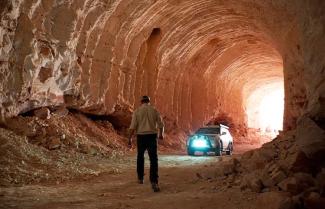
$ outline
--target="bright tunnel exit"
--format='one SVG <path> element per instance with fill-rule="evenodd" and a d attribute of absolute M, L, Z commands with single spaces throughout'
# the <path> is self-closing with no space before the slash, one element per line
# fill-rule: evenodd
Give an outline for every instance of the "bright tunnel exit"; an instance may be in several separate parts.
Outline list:
<path fill-rule="evenodd" d="M 263 97 L 262 100 L 259 105 L 258 110 L 259 114 L 258 115 L 258 120 L 260 124 L 260 126 L 266 130 L 266 129 L 277 130 L 282 130 L 283 126 L 284 96 L 283 91 L 279 90 L 275 90 L 274 92 L 271 92 Z"/>
<path fill-rule="evenodd" d="M 284 87 L 283 82 L 275 82 L 262 86 L 251 93 L 247 100 L 246 105 L 246 110 L 248 122 L 248 127 L 256 129 L 260 132 L 261 135 L 265 135 L 273 138 L 277 135 L 279 131 L 283 129 L 284 100 Z"/>

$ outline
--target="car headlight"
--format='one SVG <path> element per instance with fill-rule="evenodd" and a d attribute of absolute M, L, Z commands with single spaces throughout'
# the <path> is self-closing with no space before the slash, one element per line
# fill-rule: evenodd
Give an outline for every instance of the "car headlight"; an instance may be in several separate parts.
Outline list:
<path fill-rule="evenodd" d="M 209 147 L 208 142 L 205 137 L 201 136 L 199 136 L 194 139 L 193 140 L 191 144 L 192 147 L 201 148 L 205 148 Z"/>

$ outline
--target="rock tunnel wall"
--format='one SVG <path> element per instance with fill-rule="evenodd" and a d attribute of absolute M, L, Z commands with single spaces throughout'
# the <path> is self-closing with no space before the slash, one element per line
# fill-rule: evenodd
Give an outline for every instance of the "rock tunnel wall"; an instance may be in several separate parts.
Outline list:
<path fill-rule="evenodd" d="M 167 118 L 171 118 L 183 128 L 195 128 L 221 114 L 228 114 L 236 124 L 245 126 L 247 122 L 244 104 L 249 94 L 261 85 L 278 81 L 284 78 L 285 90 L 285 106 L 284 125 L 287 130 L 295 128 L 297 119 L 305 113 L 319 121 L 324 121 L 325 75 L 325 61 L 323 57 L 325 53 L 325 1 L 283 0 L 268 1 L 256 0 L 195 0 L 189 1 L 173 0 L 149 1 L 111 0 L 11 0 L 1 1 L 0 49 L 0 104 L 2 119 L 42 106 L 55 105 L 64 105 L 94 114 L 113 114 L 116 106 L 137 107 L 139 95 L 148 94 L 153 98 L 153 102 Z"/>

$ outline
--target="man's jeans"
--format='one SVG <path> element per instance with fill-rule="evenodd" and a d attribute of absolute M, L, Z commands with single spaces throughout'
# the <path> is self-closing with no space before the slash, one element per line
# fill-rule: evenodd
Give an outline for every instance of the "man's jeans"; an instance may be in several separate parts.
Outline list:
<path fill-rule="evenodd" d="M 137 152 L 138 150 L 137 159 L 137 170 L 138 178 L 139 180 L 143 180 L 144 174 L 144 154 L 147 149 L 150 161 L 150 179 L 151 183 L 158 183 L 158 166 L 157 145 L 157 134 L 148 134 L 146 135 L 137 135 Z"/>

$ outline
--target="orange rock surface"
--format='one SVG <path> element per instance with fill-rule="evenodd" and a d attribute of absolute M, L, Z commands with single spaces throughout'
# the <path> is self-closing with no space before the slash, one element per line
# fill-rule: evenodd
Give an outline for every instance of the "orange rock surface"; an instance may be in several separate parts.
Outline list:
<path fill-rule="evenodd" d="M 143 1 L 117 0 L 113 1 L 95 0 L 56 1 L 52 0 L 10 1 L 6 0 L 1 2 L 0 44 L 0 103 L 2 119 L 43 106 L 64 104 L 85 112 L 101 115 L 115 113 L 115 107 L 135 108 L 138 104 L 139 95 L 149 94 L 156 105 L 166 117 L 173 119 L 183 129 L 195 129 L 220 114 L 226 113 L 236 125 L 245 127 L 247 123 L 245 105 L 250 95 L 262 86 L 284 82 L 285 96 L 284 129 L 295 129 L 297 119 L 303 115 L 322 121 L 324 117 L 324 70 L 325 62 L 323 58 L 325 50 L 324 17 L 325 3 L 321 1 L 311 2 L 296 0 L 255 1 L 251 0 L 189 0 Z"/>

